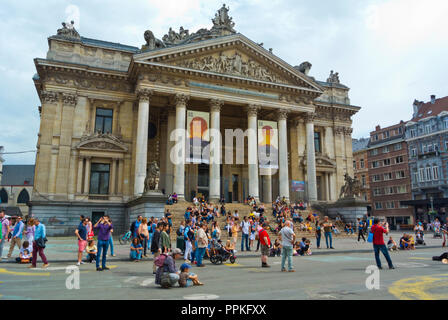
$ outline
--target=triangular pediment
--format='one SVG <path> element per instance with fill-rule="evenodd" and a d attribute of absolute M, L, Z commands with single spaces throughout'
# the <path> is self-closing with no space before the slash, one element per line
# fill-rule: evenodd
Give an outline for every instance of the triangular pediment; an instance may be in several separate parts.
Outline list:
<path fill-rule="evenodd" d="M 95 133 L 95 134 L 87 136 L 82 137 L 81 142 L 75 147 L 78 149 L 99 151 L 122 152 L 126 152 L 129 150 L 124 143 L 118 138 L 112 135 L 108 134 L 101 134 Z"/>
<path fill-rule="evenodd" d="M 318 92 L 323 92 L 323 90 L 315 81 L 282 60 L 269 51 L 240 34 L 237 34 L 204 41 L 155 50 L 135 55 L 134 58 L 134 63 L 163 65 L 184 70 L 186 69 L 206 73 L 211 73 L 226 76 L 236 77 L 278 84 L 283 85 L 294 86 Z"/>

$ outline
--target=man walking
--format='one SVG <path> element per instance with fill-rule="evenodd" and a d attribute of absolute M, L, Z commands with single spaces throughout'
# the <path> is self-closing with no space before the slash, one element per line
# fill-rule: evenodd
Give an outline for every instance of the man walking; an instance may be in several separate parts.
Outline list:
<path fill-rule="evenodd" d="M 13 230 L 12 236 L 10 244 L 9 252 L 7 256 L 8 259 L 11 258 L 15 245 L 17 245 L 19 251 L 21 247 L 22 235 L 24 227 L 24 224 L 22 220 L 22 217 L 17 217 L 17 221 Z"/>
<path fill-rule="evenodd" d="M 357 218 L 358 222 L 358 242 L 360 241 L 360 237 L 362 237 L 364 241 L 365 243 L 366 241 L 366 240 L 364 236 L 364 232 L 365 224 L 363 220 L 362 222 L 360 218 Z"/>
<path fill-rule="evenodd" d="M 187 220 L 185 230 L 184 232 L 185 246 L 184 260 L 187 262 L 190 262 L 191 260 L 192 244 L 194 240 L 194 232 L 192 229 L 192 224 L 191 220 Z"/>
<path fill-rule="evenodd" d="M 240 226 L 241 226 L 242 233 L 241 244 L 241 250 L 243 253 L 244 249 L 244 243 L 247 251 L 250 251 L 249 242 L 249 237 L 250 229 L 251 225 L 247 218 L 247 216 L 244 216 Z"/>
<path fill-rule="evenodd" d="M 167 231 L 168 231 L 169 227 L 168 223 L 166 223 L 162 222 L 162 226 L 160 238 L 160 246 L 162 250 L 162 253 L 168 254 L 171 250 L 171 242 L 170 237 Z"/>
<path fill-rule="evenodd" d="M 78 227 L 75 231 L 75 233 L 78 238 L 78 260 L 77 265 L 79 266 L 84 263 L 82 260 L 83 252 L 85 251 L 87 244 L 87 226 L 86 228 L 87 223 L 87 219 L 83 218 L 85 219 L 80 223 Z"/>
<path fill-rule="evenodd" d="M 106 265 L 106 259 L 109 241 L 110 233 L 112 226 L 111 222 L 109 220 L 109 216 L 105 215 L 94 225 L 94 229 L 98 231 L 98 246 L 97 244 L 98 250 L 96 262 L 96 267 L 97 271 L 110 270 Z M 100 259 L 102 259 L 102 266 L 100 269 Z M 100 257 L 102 252 L 102 258 Z"/>
<path fill-rule="evenodd" d="M 261 257 L 262 267 L 266 268 L 270 267 L 267 263 L 267 261 L 271 245 L 271 241 L 266 229 L 269 225 L 267 223 L 263 223 L 261 228 L 258 233 L 258 238 L 259 242 L 261 245 Z"/>
<path fill-rule="evenodd" d="M 205 267 L 202 262 L 206 249 L 208 245 L 208 237 L 206 233 L 207 228 L 207 224 L 203 222 L 199 229 L 197 235 L 198 239 L 197 258 L 197 266 L 200 267 Z"/>
<path fill-rule="evenodd" d="M 0 261 L 3 257 L 3 248 L 6 241 L 7 243 L 7 237 L 10 231 L 9 222 L 9 221 L 5 216 L 5 212 L 4 210 L 0 210 L 0 220 L 2 232 L 2 234 L 0 242 Z"/>
<path fill-rule="evenodd" d="M 387 222 L 380 226 L 380 219 L 374 219 L 374 224 L 371 228 L 371 232 L 373 233 L 373 244 L 375 256 L 376 263 L 379 269 L 382 269 L 381 262 L 379 255 L 380 250 L 386 258 L 389 268 L 390 269 L 395 269 L 392 262 L 388 251 L 383 238 L 383 234 L 389 234 L 389 226 Z"/>
<path fill-rule="evenodd" d="M 287 220 L 284 227 L 280 230 L 279 237 L 282 244 L 282 254 L 281 271 L 286 273 L 285 264 L 286 259 L 288 259 L 288 272 L 295 272 L 292 262 L 293 248 L 295 242 L 296 236 L 292 228 L 292 223 L 288 220 Z"/>
<path fill-rule="evenodd" d="M 162 252 L 160 245 L 161 229 L 163 228 L 162 223 L 158 223 L 155 228 L 154 230 L 153 237 L 151 243 L 151 251 L 154 255 L 153 260 L 153 274 L 155 274 L 157 269 L 157 265 L 156 267 L 155 262 L 156 259 Z"/>
<path fill-rule="evenodd" d="M 40 256 L 44 264 L 43 263 L 43 268 L 45 268 L 49 266 L 49 264 L 45 255 L 44 252 L 46 237 L 46 230 L 45 225 L 41 224 L 38 218 L 34 218 L 36 227 L 35 230 L 35 235 L 33 243 L 33 247 L 32 264 L 29 268 L 36 268 L 37 260 L 37 253 Z"/>

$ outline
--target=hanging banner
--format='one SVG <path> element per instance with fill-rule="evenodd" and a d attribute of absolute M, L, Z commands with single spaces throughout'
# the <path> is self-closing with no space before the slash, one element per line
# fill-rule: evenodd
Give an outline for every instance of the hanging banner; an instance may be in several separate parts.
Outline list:
<path fill-rule="evenodd" d="M 273 121 L 268 121 L 258 120 L 258 156 L 259 168 L 274 169 L 278 169 L 278 133 L 277 122 Z"/>
<path fill-rule="evenodd" d="M 186 163 L 209 163 L 209 152 L 204 152 L 204 149 L 209 145 L 210 141 L 209 132 L 208 133 L 209 125 L 209 112 L 187 111 L 187 121 L 186 158 Z"/>
<path fill-rule="evenodd" d="M 296 181 L 294 180 L 290 182 L 292 184 L 291 188 L 293 192 L 304 192 L 305 190 L 305 182 L 303 181 Z"/>

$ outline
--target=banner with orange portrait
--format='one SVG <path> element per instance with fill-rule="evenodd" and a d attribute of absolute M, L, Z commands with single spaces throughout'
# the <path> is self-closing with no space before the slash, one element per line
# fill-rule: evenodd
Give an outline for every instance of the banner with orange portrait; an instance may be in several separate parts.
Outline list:
<path fill-rule="evenodd" d="M 187 111 L 187 121 L 186 158 L 186 163 L 209 163 L 209 152 L 204 152 L 204 149 L 207 148 L 210 142 L 209 131 L 209 112 Z"/>
<path fill-rule="evenodd" d="M 272 169 L 278 169 L 278 133 L 277 122 L 273 121 L 268 121 L 258 120 L 258 156 L 259 168 Z"/>

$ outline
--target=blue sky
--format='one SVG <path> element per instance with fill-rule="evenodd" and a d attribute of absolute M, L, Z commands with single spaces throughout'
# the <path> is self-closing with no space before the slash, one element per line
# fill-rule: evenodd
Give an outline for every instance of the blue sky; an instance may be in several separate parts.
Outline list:
<path fill-rule="evenodd" d="M 350 92 L 351 104 L 363 107 L 353 119 L 353 138 L 366 137 L 378 123 L 383 127 L 411 118 L 413 99 L 428 101 L 431 94 L 441 97 L 446 95 L 446 58 L 448 54 L 447 21 L 448 0 L 337 0 L 310 1 L 306 0 L 256 0 L 238 1 L 228 0 L 228 5 L 237 31 L 257 42 L 263 42 L 266 48 L 273 48 L 275 54 L 292 65 L 297 65 L 304 61 L 310 61 L 313 66 L 309 74 L 320 80 L 326 80 L 331 69 L 339 73 L 341 82 L 351 88 Z M 210 20 L 222 5 L 222 0 L 194 0 L 184 1 L 162 0 L 102 1 L 98 0 L 78 1 L 51 0 L 41 1 L 30 0 L 26 1 L 3 0 L 0 10 L 0 145 L 4 146 L 6 152 L 35 150 L 39 128 L 39 116 L 37 108 L 40 104 L 32 79 L 35 69 L 33 59 L 37 57 L 45 58 L 48 47 L 47 37 L 55 34 L 62 22 L 74 19 L 78 30 L 82 36 L 121 43 L 140 47 L 144 43 L 143 32 L 149 28 L 160 39 L 171 26 L 176 31 L 181 25 L 193 32 L 200 28 L 210 28 L 212 24 Z M 35 159 L 34 153 L 3 156 L 8 164 L 33 164 Z"/>

